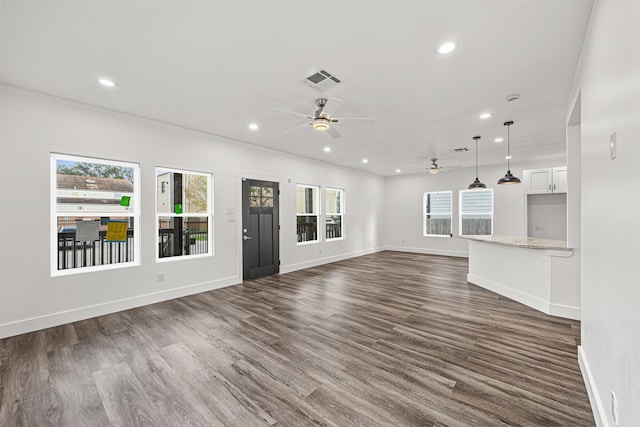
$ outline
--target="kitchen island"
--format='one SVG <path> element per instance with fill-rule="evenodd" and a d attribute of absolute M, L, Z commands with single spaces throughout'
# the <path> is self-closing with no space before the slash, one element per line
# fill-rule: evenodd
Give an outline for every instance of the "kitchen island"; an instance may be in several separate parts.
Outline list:
<path fill-rule="evenodd" d="M 579 265 L 573 256 L 573 249 L 564 241 L 513 236 L 456 236 L 468 240 L 469 271 L 467 277 L 467 281 L 551 315 L 580 320 L 580 300 Z"/>

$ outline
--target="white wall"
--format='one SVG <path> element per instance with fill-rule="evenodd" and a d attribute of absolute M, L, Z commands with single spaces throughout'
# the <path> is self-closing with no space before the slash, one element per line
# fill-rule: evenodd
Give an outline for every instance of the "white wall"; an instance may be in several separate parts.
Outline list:
<path fill-rule="evenodd" d="M 241 220 L 241 177 L 280 181 L 281 271 L 285 272 L 378 250 L 384 245 L 384 178 L 354 170 L 306 159 L 130 116 L 111 112 L 12 88 L 2 87 L 2 119 L 0 180 L 2 199 L 0 210 L 0 257 L 2 264 L 0 275 L 0 336 L 6 336 L 241 282 L 240 234 Z M 50 278 L 49 184 L 50 152 L 55 152 L 141 163 L 141 266 Z M 155 261 L 155 166 L 212 172 L 214 176 L 214 228 L 215 256 L 159 263 Z M 345 240 L 297 246 L 295 211 L 295 190 L 297 182 L 346 189 Z M 165 272 L 165 282 L 156 283 L 156 274 Z M 235 215 L 226 215 L 228 208 L 235 209 Z"/>
<path fill-rule="evenodd" d="M 453 236 L 460 235 L 458 224 L 459 220 L 458 211 L 459 191 L 467 189 L 475 178 L 475 167 L 452 170 L 435 174 L 415 174 L 386 177 L 386 211 L 385 215 L 386 247 L 395 250 L 467 257 L 468 243 L 464 239 L 444 237 L 423 237 L 422 232 L 422 203 L 424 191 L 453 191 Z M 494 235 L 527 236 L 525 186 L 523 185 L 497 185 L 497 181 L 506 174 L 506 162 L 502 165 L 483 166 L 479 168 L 479 178 L 487 187 L 494 189 Z M 543 161 L 512 163 L 511 170 L 514 175 L 523 180 L 523 170 L 566 165 L 564 156 Z"/>
<path fill-rule="evenodd" d="M 611 390 L 616 394 L 619 406 L 619 426 L 640 426 L 640 228 L 639 224 L 640 200 L 638 186 L 640 182 L 640 1 L 596 1 L 568 106 L 567 117 L 569 121 L 576 98 L 581 98 L 581 222 L 581 239 L 582 259 L 581 276 L 582 318 L 580 360 L 598 425 L 615 426 L 611 411 Z M 609 160 L 609 139 L 613 132 L 617 133 L 617 159 Z"/>
<path fill-rule="evenodd" d="M 538 238 L 560 240 L 567 241 L 567 193 L 553 193 L 551 194 L 532 194 L 527 196 L 527 236 Z"/>

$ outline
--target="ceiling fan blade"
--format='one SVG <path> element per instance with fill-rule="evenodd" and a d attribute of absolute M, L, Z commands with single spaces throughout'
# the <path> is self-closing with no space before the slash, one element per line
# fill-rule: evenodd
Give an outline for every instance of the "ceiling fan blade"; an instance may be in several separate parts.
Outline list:
<path fill-rule="evenodd" d="M 332 122 L 341 122 L 339 123 L 346 122 L 351 122 L 355 124 L 369 125 L 373 125 L 375 123 L 375 119 L 371 118 L 345 117 L 347 118 L 334 118 L 333 117 Z"/>
<path fill-rule="evenodd" d="M 328 97 L 325 105 L 322 111 L 323 114 L 329 117 L 332 117 L 336 110 L 341 106 L 343 102 L 341 99 L 333 97 Z"/>
<path fill-rule="evenodd" d="M 282 132 L 287 133 L 293 130 L 307 126 L 312 124 L 312 122 L 307 122 L 293 127 L 285 130 Z"/>
<path fill-rule="evenodd" d="M 338 139 L 342 137 L 342 136 L 338 130 L 333 127 L 330 126 L 327 130 L 327 133 L 334 139 Z"/>
<path fill-rule="evenodd" d="M 307 119 L 311 120 L 315 117 L 310 116 L 307 114 L 305 114 L 288 110 L 277 108 L 271 108 L 271 111 L 283 112 L 287 113 L 292 114 L 303 117 Z"/>

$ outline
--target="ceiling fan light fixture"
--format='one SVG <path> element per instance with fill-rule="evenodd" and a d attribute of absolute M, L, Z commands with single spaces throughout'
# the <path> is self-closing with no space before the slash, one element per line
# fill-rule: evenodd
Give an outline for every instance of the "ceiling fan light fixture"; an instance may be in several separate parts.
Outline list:
<path fill-rule="evenodd" d="M 433 174 L 437 174 L 438 173 L 440 169 L 437 163 L 437 158 L 433 157 L 432 159 L 431 157 L 431 164 L 429 168 L 429 173 Z"/>
<path fill-rule="evenodd" d="M 468 189 L 472 190 L 479 189 L 485 189 L 486 185 L 479 180 L 478 175 L 478 140 L 482 137 L 478 136 L 473 137 L 474 141 L 475 139 L 476 151 L 476 177 L 473 183 L 468 186 Z"/>
<path fill-rule="evenodd" d="M 507 172 L 504 177 L 500 178 L 498 181 L 498 185 L 506 185 L 517 184 L 521 183 L 521 180 L 512 174 L 510 170 L 510 161 L 511 157 L 510 152 L 510 127 L 515 122 L 511 121 L 503 122 L 506 127 L 507 125 L 508 133 L 507 141 L 508 149 L 507 157 L 508 164 L 508 168 Z"/>
<path fill-rule="evenodd" d="M 330 123 L 328 119 L 324 118 L 318 118 L 314 120 L 312 125 L 315 130 L 320 131 L 324 131 L 328 129 L 330 125 Z"/>

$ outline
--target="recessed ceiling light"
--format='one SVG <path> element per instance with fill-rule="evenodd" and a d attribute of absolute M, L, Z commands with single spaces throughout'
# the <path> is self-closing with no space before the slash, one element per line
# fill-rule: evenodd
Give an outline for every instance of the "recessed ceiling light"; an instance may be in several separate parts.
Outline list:
<path fill-rule="evenodd" d="M 400 173 L 401 171 L 401 169 L 396 169 L 395 171 L 396 173 Z"/>
<path fill-rule="evenodd" d="M 368 159 L 364 158 L 363 160 L 362 158 L 362 163 L 366 163 L 364 164 L 368 163 Z"/>
<path fill-rule="evenodd" d="M 494 142 L 498 143 L 503 142 L 503 138 L 502 137 L 498 137 L 494 139 Z"/>
<path fill-rule="evenodd" d="M 325 147 L 324 148 L 324 152 L 329 152 L 331 151 L 331 147 L 327 146 Z"/>
<path fill-rule="evenodd" d="M 251 130 L 255 131 L 259 129 L 259 126 L 255 123 L 250 123 L 248 126 L 250 130 Z"/>
<path fill-rule="evenodd" d="M 482 119 L 487 119 L 491 117 L 492 115 L 491 113 L 487 112 L 483 113 L 481 113 L 479 117 Z"/>
<path fill-rule="evenodd" d="M 440 54 L 448 54 L 452 52 L 456 48 L 456 44 L 452 42 L 446 42 L 437 47 L 437 52 Z"/>
<path fill-rule="evenodd" d="M 99 78 L 98 81 L 103 86 L 112 88 L 117 86 L 117 83 L 114 81 L 110 79 L 106 78 Z"/>
<path fill-rule="evenodd" d="M 508 155 L 509 156 L 505 156 L 505 159 L 509 160 L 512 159 L 512 156 Z"/>

